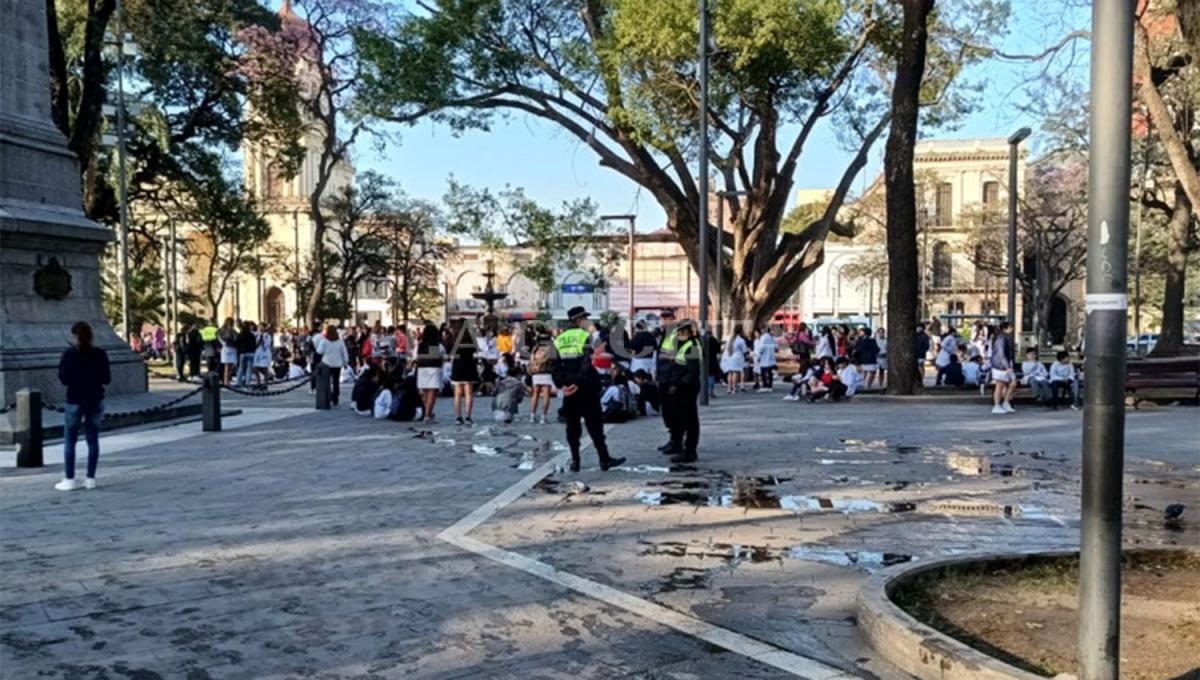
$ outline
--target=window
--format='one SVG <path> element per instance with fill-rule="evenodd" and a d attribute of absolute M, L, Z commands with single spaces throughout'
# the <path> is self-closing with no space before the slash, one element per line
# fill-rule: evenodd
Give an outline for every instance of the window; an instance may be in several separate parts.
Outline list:
<path fill-rule="evenodd" d="M 994 316 L 999 314 L 999 302 L 995 300 L 986 299 L 980 302 L 980 314 L 985 315 L 990 315 Z"/>
<path fill-rule="evenodd" d="M 965 305 L 963 301 L 957 300 L 951 300 L 946 303 L 945 316 L 955 316 L 962 317 L 965 313 Z"/>
<path fill-rule="evenodd" d="M 985 208 L 996 207 L 999 202 L 999 183 L 995 181 L 985 181 L 983 185 L 983 194 L 982 203 Z"/>
<path fill-rule="evenodd" d="M 984 287 L 995 286 L 997 273 L 1001 269 L 1002 261 L 1000 255 L 995 249 L 996 245 L 987 246 L 980 244 L 975 247 L 975 261 L 974 282 L 976 287 Z"/>
<path fill-rule="evenodd" d="M 952 284 L 952 258 L 949 247 L 944 241 L 939 241 L 933 245 L 933 252 L 932 263 L 933 267 L 932 278 L 932 284 L 934 288 L 949 288 Z"/>
<path fill-rule="evenodd" d="M 953 189 L 951 183 L 941 182 L 936 186 L 935 221 L 934 226 L 948 226 L 952 224 L 953 214 Z"/>

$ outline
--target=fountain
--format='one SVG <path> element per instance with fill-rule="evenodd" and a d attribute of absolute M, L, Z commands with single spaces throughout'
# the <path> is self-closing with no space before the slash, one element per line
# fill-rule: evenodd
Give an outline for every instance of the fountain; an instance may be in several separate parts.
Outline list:
<path fill-rule="evenodd" d="M 493 281 L 496 276 L 494 261 L 489 259 L 486 264 L 486 269 L 484 275 L 487 281 L 483 291 L 470 293 L 473 298 L 485 301 L 487 307 L 487 311 L 482 325 L 486 328 L 496 329 L 498 319 L 494 310 L 494 302 L 508 298 L 508 292 L 496 292 Z"/>

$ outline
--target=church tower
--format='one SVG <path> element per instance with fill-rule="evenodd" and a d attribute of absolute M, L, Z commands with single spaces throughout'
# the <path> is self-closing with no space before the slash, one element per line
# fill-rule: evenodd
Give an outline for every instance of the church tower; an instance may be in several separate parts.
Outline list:
<path fill-rule="evenodd" d="M 307 125 L 300 143 L 306 154 L 295 177 L 285 177 L 273 168 L 272 160 L 275 156 L 268 142 L 245 140 L 242 146 L 244 182 L 272 231 L 270 252 L 261 254 L 264 264 L 269 265 L 260 278 L 249 273 L 243 274 L 235 283 L 228 310 L 230 316 L 261 321 L 278 327 L 295 325 L 298 315 L 298 295 L 294 282 L 304 278 L 311 259 L 314 225 L 311 216 L 310 197 L 316 185 L 321 150 L 324 140 L 323 131 L 316 125 Z M 349 162 L 343 161 L 336 168 L 324 192 L 325 198 L 335 195 L 353 183 L 354 169 Z M 278 14 L 283 28 L 305 28 L 309 25 L 292 7 L 290 0 L 284 0 Z M 310 71 L 315 68 L 310 60 L 301 59 L 297 68 Z M 302 82 L 309 79 L 303 71 L 298 74 Z"/>

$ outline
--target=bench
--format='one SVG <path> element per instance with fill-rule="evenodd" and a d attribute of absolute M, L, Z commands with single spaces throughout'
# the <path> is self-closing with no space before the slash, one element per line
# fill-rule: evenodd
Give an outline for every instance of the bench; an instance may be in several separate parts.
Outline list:
<path fill-rule="evenodd" d="M 1126 392 L 1132 395 L 1136 409 L 1138 389 L 1161 388 L 1182 388 L 1195 391 L 1197 400 L 1200 401 L 1200 358 L 1192 357 L 1182 357 L 1180 358 L 1135 360 L 1127 362 L 1125 386 Z"/>

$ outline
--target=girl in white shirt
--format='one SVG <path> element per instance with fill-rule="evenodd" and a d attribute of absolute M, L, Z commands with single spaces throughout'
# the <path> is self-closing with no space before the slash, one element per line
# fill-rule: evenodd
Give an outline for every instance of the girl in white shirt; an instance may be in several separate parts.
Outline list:
<path fill-rule="evenodd" d="M 727 339 L 725 348 L 721 358 L 721 368 L 726 373 L 727 394 L 732 394 L 738 390 L 738 385 L 745 367 L 745 355 L 747 351 L 746 343 L 742 336 L 742 327 L 739 325 L 734 327 L 732 335 Z"/>

